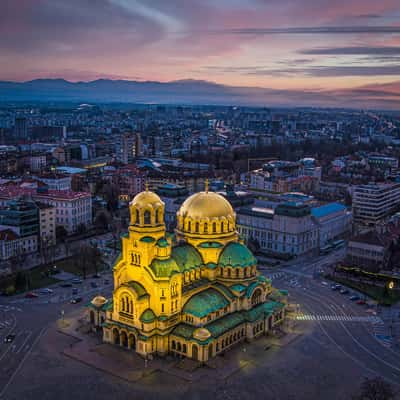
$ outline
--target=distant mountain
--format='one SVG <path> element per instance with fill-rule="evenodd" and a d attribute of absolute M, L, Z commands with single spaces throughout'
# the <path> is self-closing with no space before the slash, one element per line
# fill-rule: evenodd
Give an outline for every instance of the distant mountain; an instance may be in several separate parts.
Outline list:
<path fill-rule="evenodd" d="M 116 102 L 143 103 L 182 104 L 248 105 L 259 106 L 293 106 L 302 107 L 311 106 L 322 107 L 383 108 L 399 108 L 399 83 L 380 85 L 341 90 L 333 92 L 324 91 L 278 90 L 265 88 L 229 86 L 201 80 L 181 80 L 168 82 L 116 80 L 100 79 L 88 82 L 70 82 L 63 79 L 37 79 L 25 82 L 18 82 L 0 81 L 0 101 L 13 101 L 95 102 L 107 103 Z"/>

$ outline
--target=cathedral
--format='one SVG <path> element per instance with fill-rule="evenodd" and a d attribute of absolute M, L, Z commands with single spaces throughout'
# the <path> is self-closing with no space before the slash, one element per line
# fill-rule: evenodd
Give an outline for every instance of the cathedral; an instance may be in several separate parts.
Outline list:
<path fill-rule="evenodd" d="M 204 362 L 219 354 L 227 351 L 237 343 L 251 340 L 272 330 L 284 320 L 288 292 L 273 289 L 271 281 L 258 272 L 256 259 L 240 238 L 236 229 L 236 215 L 229 202 L 219 194 L 209 191 L 207 187 L 204 192 L 197 193 L 186 199 L 177 213 L 177 225 L 174 234 L 167 233 L 164 220 L 164 204 L 157 194 L 147 190 L 137 195 L 130 204 L 130 222 L 128 233 L 122 237 L 122 252 L 113 269 L 114 289 L 112 299 L 96 296 L 88 306 L 88 317 L 92 325 L 102 330 L 104 341 L 135 351 L 143 356 L 172 354 Z"/>

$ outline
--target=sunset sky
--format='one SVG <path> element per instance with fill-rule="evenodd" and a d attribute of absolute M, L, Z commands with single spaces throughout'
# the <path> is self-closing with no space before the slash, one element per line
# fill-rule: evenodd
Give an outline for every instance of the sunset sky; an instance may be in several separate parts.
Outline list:
<path fill-rule="evenodd" d="M 64 78 L 72 81 L 91 80 L 100 78 L 167 81 L 185 79 L 198 79 L 238 86 L 254 86 L 282 89 L 328 90 L 341 89 L 400 81 L 400 0 L 392 0 L 139 0 L 8 0 L 0 2 L 0 80 L 23 81 L 38 78 Z"/>

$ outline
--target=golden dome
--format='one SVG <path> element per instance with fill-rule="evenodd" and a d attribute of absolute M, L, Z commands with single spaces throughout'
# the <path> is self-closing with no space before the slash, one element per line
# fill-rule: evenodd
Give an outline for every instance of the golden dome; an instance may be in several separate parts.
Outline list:
<path fill-rule="evenodd" d="M 132 201 L 131 200 L 130 207 L 135 206 L 139 208 L 145 207 L 149 205 L 155 205 L 159 206 L 164 204 L 163 203 L 159 196 L 155 193 L 147 190 L 136 195 Z"/>
<path fill-rule="evenodd" d="M 99 308 L 104 305 L 107 301 L 107 299 L 102 296 L 95 296 L 91 302 L 91 304 L 98 308 Z"/>
<path fill-rule="evenodd" d="M 231 204 L 222 196 L 214 192 L 210 192 L 201 192 L 194 194 L 187 199 L 185 201 L 177 213 L 183 217 L 189 217 L 194 219 L 198 219 L 228 217 L 234 218 L 235 214 Z"/>

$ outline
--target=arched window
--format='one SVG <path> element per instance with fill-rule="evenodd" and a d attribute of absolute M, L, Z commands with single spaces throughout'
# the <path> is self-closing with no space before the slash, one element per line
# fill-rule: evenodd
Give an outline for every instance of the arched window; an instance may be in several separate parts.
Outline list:
<path fill-rule="evenodd" d="M 199 222 L 196 222 L 195 227 L 195 232 L 198 233 L 199 233 L 199 226 L 200 228 Z"/>
<path fill-rule="evenodd" d="M 228 277 L 231 277 L 231 269 L 229 268 L 228 267 L 227 272 Z"/>
<path fill-rule="evenodd" d="M 216 222 L 214 222 L 213 221 L 212 228 L 213 233 L 216 233 Z"/>
<path fill-rule="evenodd" d="M 172 349 L 175 350 L 176 346 L 176 344 L 174 340 L 172 342 Z"/>
<path fill-rule="evenodd" d="M 224 231 L 224 224 L 225 223 L 221 222 L 221 233 L 225 232 Z"/>
<path fill-rule="evenodd" d="M 191 231 L 191 221 L 189 221 L 188 224 L 188 231 Z"/>
<path fill-rule="evenodd" d="M 180 351 L 181 351 L 181 344 L 179 341 L 177 344 L 177 350 Z"/>
<path fill-rule="evenodd" d="M 151 224 L 151 215 L 150 211 L 146 210 L 144 213 L 144 224 L 149 225 Z"/>
<path fill-rule="evenodd" d="M 240 273 L 239 268 L 237 268 L 236 271 L 236 276 L 238 279 L 239 275 L 239 271 Z"/>
<path fill-rule="evenodd" d="M 139 211 L 140 210 L 136 209 L 136 219 L 135 223 L 138 224 L 140 223 L 140 216 Z"/>
<path fill-rule="evenodd" d="M 261 299 L 262 295 L 261 289 L 257 288 L 253 293 L 251 299 L 251 303 L 253 306 L 261 303 Z"/>
<path fill-rule="evenodd" d="M 208 233 L 208 224 L 206 223 L 204 223 L 204 233 Z"/>
<path fill-rule="evenodd" d="M 187 352 L 187 348 L 186 344 L 183 344 L 182 348 L 182 352 L 185 353 Z"/>
<path fill-rule="evenodd" d="M 158 224 L 159 222 L 159 214 L 158 210 L 156 210 L 155 215 L 155 223 Z"/>

